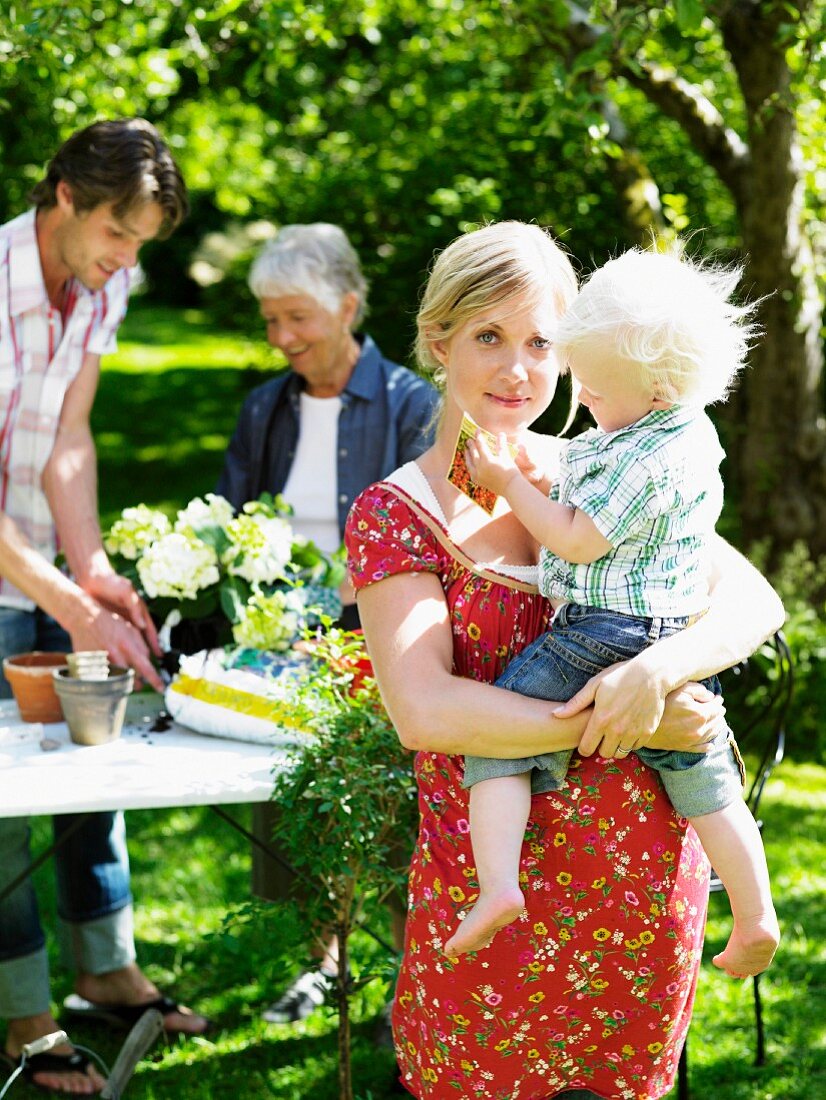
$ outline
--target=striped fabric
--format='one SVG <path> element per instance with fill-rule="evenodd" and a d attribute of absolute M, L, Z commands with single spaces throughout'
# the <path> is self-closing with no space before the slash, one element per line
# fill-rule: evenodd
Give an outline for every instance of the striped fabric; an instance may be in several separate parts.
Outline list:
<path fill-rule="evenodd" d="M 555 482 L 551 497 L 585 512 L 614 549 L 591 564 L 570 564 L 544 548 L 540 558 L 540 589 L 551 598 L 642 616 L 679 616 L 695 614 L 707 606 L 707 545 L 722 509 L 723 487 L 718 465 L 725 456 L 712 423 L 702 410 L 675 407 L 667 410 L 655 410 L 628 427 L 608 433 L 593 428 L 571 441 L 562 452 L 559 482 Z"/>
<path fill-rule="evenodd" d="M 78 373 L 86 353 L 102 355 L 116 350 L 116 333 L 126 311 L 131 274 L 126 269 L 116 272 L 101 291 L 92 292 L 74 279 L 68 284 L 64 314 L 50 306 L 43 279 L 35 229 L 35 210 L 30 210 L 0 228 L 0 509 L 12 518 L 32 545 L 51 562 L 57 550 L 56 534 L 47 500 L 41 488 L 41 475 L 54 445 L 66 390 Z M 5 579 L 0 578 L 0 604 L 31 610 L 35 605 Z"/>

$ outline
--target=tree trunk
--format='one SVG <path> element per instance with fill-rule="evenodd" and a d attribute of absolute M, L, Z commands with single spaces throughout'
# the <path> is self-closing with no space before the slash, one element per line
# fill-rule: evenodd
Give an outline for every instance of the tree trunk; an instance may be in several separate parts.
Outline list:
<path fill-rule="evenodd" d="M 339 949 L 338 976 L 336 983 L 336 990 L 338 1009 L 338 1064 L 339 1100 L 353 1100 L 351 1052 L 351 1033 L 349 1007 L 349 959 L 348 942 L 351 926 L 348 920 L 343 919 L 335 926 Z"/>
<path fill-rule="evenodd" d="M 774 25 L 765 26 L 750 7 L 735 5 L 723 25 L 724 40 L 737 71 L 747 108 L 751 170 L 737 199 L 747 264 L 745 289 L 750 296 L 765 296 L 759 317 L 766 334 L 752 352 L 750 369 L 742 384 L 738 419 L 743 435 L 736 450 L 741 509 L 745 537 L 749 540 L 767 537 L 775 553 L 799 539 L 806 540 L 814 553 L 826 553 L 826 439 L 821 390 L 823 355 L 820 343 L 821 310 L 811 249 L 803 221 L 803 178 L 788 70 L 782 45 L 777 42 Z"/>

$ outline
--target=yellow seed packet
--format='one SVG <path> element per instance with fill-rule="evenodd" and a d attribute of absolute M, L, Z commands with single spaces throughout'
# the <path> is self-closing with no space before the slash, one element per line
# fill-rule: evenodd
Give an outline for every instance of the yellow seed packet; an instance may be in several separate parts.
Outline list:
<path fill-rule="evenodd" d="M 453 485 L 483 509 L 486 513 L 491 514 L 498 498 L 495 492 L 477 484 L 472 479 L 465 460 L 465 449 L 469 440 L 479 433 L 485 437 L 495 449 L 498 440 L 494 434 L 482 429 L 465 413 L 462 420 L 447 479 Z M 509 444 L 510 453 L 515 456 L 518 448 L 513 444 Z"/>

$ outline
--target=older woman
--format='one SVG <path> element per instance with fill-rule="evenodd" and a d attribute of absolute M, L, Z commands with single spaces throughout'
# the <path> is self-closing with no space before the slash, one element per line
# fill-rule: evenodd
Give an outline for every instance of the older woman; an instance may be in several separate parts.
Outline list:
<path fill-rule="evenodd" d="M 435 263 L 419 312 L 419 358 L 445 381 L 443 416 L 432 448 L 359 496 L 347 524 L 349 563 L 366 637 L 385 703 L 403 743 L 415 751 L 420 797 L 420 832 L 411 867 L 406 940 L 392 1019 L 403 1084 L 419 1100 L 537 1100 L 554 1096 L 654 1100 L 670 1091 L 690 1016 L 703 939 L 708 868 L 695 833 L 670 805 L 656 775 L 633 754 L 609 760 L 574 755 L 563 790 L 534 795 L 519 867 L 526 911 L 486 948 L 453 958 L 443 951 L 459 914 L 474 902 L 479 888 L 469 835 L 467 791 L 462 786 L 463 753 L 513 758 L 579 745 L 586 728 L 620 731 L 624 744 L 633 743 L 634 722 L 653 694 L 668 698 L 655 746 L 700 751 L 719 720 L 718 704 L 699 685 L 674 693 L 688 679 L 706 677 L 749 653 L 782 622 L 782 607 L 764 579 L 720 539 L 714 545 L 709 611 L 698 623 L 599 677 L 594 714 L 508 693 L 492 684 L 509 660 L 546 627 L 550 607 L 535 590 L 537 545 L 501 497 L 489 515 L 447 479 L 463 415 L 518 444 L 553 397 L 558 371 L 553 351 L 553 327 L 577 290 L 568 258 L 539 227 L 510 222 L 468 233 L 444 250 Z"/>
<path fill-rule="evenodd" d="M 252 265 L 248 282 L 260 305 L 269 343 L 284 354 L 290 369 L 254 389 L 244 401 L 217 490 L 237 507 L 266 491 L 282 494 L 293 508 L 292 526 L 324 549 L 332 552 L 341 545 L 346 517 L 353 500 L 363 488 L 424 451 L 438 399 L 431 383 L 385 357 L 370 336 L 356 331 L 366 311 L 367 284 L 356 254 L 342 229 L 330 223 L 285 226 L 262 250 Z M 352 615 L 344 614 L 348 625 L 355 625 Z"/>
<path fill-rule="evenodd" d="M 419 455 L 428 444 L 439 398 L 430 382 L 384 357 L 371 337 L 356 330 L 366 311 L 367 283 L 354 250 L 343 230 L 329 223 L 285 226 L 260 252 L 250 270 L 249 284 L 260 305 L 269 343 L 286 357 L 289 369 L 252 390 L 243 405 L 216 490 L 237 508 L 264 492 L 281 493 L 293 508 L 292 526 L 327 552 L 341 546 L 346 517 L 353 500 L 366 486 Z M 324 1000 L 326 985 L 337 964 L 335 939 L 330 937 L 318 970 L 302 973 L 263 1015 L 268 1022 L 289 1023 L 305 1017 Z M 253 888 L 262 896 L 277 901 L 288 892 L 292 881 L 253 849 Z M 254 832 L 268 843 L 272 835 L 276 808 L 265 804 L 254 809 Z M 348 628 L 359 626 L 352 590 L 344 585 L 341 624 Z"/>

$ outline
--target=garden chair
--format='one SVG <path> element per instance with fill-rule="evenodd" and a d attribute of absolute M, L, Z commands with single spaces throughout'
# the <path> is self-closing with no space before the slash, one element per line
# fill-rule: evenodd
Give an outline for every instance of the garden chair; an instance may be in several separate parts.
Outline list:
<path fill-rule="evenodd" d="M 746 801 L 761 831 L 763 824 L 758 815 L 760 801 L 766 784 L 773 770 L 783 759 L 785 748 L 785 724 L 793 689 L 793 670 L 790 651 L 783 633 L 779 631 L 752 657 L 720 675 L 729 719 L 739 746 L 746 756 L 748 769 L 752 779 L 746 795 Z M 761 975 L 753 977 L 755 1029 L 755 1066 L 765 1065 L 765 1034 L 759 983 Z M 689 1100 L 687 1038 L 680 1059 L 678 1074 L 678 1100 Z M 718 892 L 726 889 L 712 868 L 709 891 Z"/>

